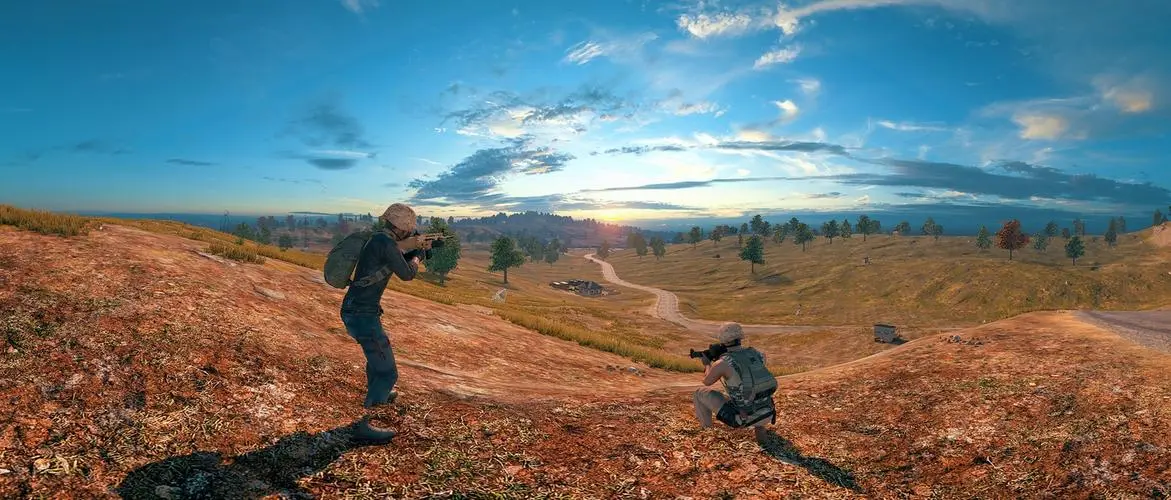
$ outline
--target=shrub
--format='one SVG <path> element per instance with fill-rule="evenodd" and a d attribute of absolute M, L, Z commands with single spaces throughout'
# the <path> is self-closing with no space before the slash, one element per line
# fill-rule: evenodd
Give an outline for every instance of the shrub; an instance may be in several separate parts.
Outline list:
<path fill-rule="evenodd" d="M 238 246 L 233 246 L 218 241 L 210 244 L 208 250 L 210 253 L 243 262 L 250 263 L 263 264 L 265 259 L 249 248 Z"/>
<path fill-rule="evenodd" d="M 567 324 L 528 313 L 504 309 L 497 309 L 497 315 L 517 325 L 554 337 L 575 342 L 583 346 L 620 355 L 656 368 L 679 372 L 699 372 L 703 369 L 699 364 L 681 356 L 673 356 L 668 354 L 634 346 L 612 335 L 586 330 Z"/>
<path fill-rule="evenodd" d="M 55 234 L 63 236 L 75 236 L 88 234 L 89 230 L 94 226 L 94 221 L 87 217 L 65 214 L 59 214 L 48 211 L 22 209 L 7 205 L 0 205 L 0 225 L 11 225 L 19 228 L 44 234 Z"/>

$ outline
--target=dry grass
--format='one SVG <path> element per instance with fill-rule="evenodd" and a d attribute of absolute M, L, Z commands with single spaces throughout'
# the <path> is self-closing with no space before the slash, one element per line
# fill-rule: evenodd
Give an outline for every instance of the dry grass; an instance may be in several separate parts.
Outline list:
<path fill-rule="evenodd" d="M 811 244 L 805 252 L 791 242 L 766 244 L 765 264 L 751 275 L 748 263 L 738 260 L 735 239 L 716 246 L 707 241 L 694 250 L 690 245 L 672 245 L 663 261 L 640 259 L 630 251 L 622 251 L 608 259 L 624 279 L 677 292 L 684 314 L 703 319 L 786 324 L 861 325 L 887 321 L 901 326 L 962 326 L 1001 319 L 1029 311 L 1059 309 L 1142 309 L 1171 303 L 1171 276 L 1165 263 L 1170 251 L 1147 242 L 1148 232 L 1122 235 L 1116 248 L 1108 248 L 1104 242 L 1086 241 L 1087 253 L 1074 267 L 1064 255 L 1062 238 L 1054 240 L 1045 254 L 1029 249 L 1016 252 L 1011 262 L 1003 250 L 980 251 L 971 237 L 945 237 L 937 242 L 925 237 L 872 236 L 866 243 L 856 237 L 827 244 L 823 238 Z M 862 265 L 868 255 L 872 264 Z"/>
<path fill-rule="evenodd" d="M 0 225 L 11 225 L 19 228 L 44 234 L 52 234 L 64 236 L 77 236 L 86 234 L 94 225 L 93 220 L 85 217 L 39 210 L 32 210 L 22 209 L 8 205 L 0 204 Z"/>
<path fill-rule="evenodd" d="M 242 262 L 260 264 L 264 263 L 265 259 L 252 250 L 239 245 L 232 245 L 217 241 L 211 243 L 208 248 L 208 251 L 213 254 L 218 255 Z"/>
<path fill-rule="evenodd" d="M 102 223 L 122 225 L 160 234 L 167 234 L 210 243 L 217 242 L 227 244 L 236 245 L 237 237 L 227 233 L 174 221 L 142 219 L 96 218 Z M 304 252 L 292 249 L 282 251 L 278 246 L 261 244 L 251 241 L 245 240 L 242 245 L 237 245 L 255 254 L 266 257 L 313 269 L 323 269 L 325 256 L 320 254 Z"/>
<path fill-rule="evenodd" d="M 650 295 L 627 291 L 623 294 L 598 298 L 585 298 L 555 290 L 547 285 L 548 281 L 577 277 L 603 281 L 596 265 L 574 256 L 564 256 L 555 264 L 529 263 L 510 272 L 507 301 L 503 304 L 492 302 L 491 296 L 502 284 L 500 275 L 487 272 L 488 252 L 470 249 L 461 260 L 460 267 L 449 275 L 444 286 L 424 273 L 421 279 L 409 282 L 390 280 L 389 289 L 445 304 L 468 304 L 491 308 L 508 321 L 541 333 L 672 371 L 693 372 L 702 370 L 698 362 L 662 350 L 663 339 L 652 332 L 649 336 L 637 322 L 628 318 L 629 311 L 644 308 L 650 304 Z M 239 246 L 234 235 L 179 222 L 147 219 L 90 218 L 58 215 L 46 212 L 38 216 L 46 220 L 72 221 L 82 227 L 103 223 L 123 225 L 155 233 L 172 235 L 209 243 L 208 252 L 244 262 L 263 264 L 265 256 L 315 270 L 323 269 L 325 256 L 246 241 Z M 38 213 L 12 208 L 13 213 L 22 214 L 19 220 L 36 220 Z M 655 322 L 643 317 L 642 322 Z"/>
<path fill-rule="evenodd" d="M 680 356 L 675 356 L 656 350 L 635 346 L 613 335 L 603 332 L 590 331 L 572 326 L 563 322 L 519 311 L 506 309 L 498 309 L 496 314 L 513 323 L 547 335 L 576 342 L 580 345 L 620 355 L 636 361 L 645 363 L 652 367 L 678 372 L 699 372 L 703 369 L 696 361 Z"/>

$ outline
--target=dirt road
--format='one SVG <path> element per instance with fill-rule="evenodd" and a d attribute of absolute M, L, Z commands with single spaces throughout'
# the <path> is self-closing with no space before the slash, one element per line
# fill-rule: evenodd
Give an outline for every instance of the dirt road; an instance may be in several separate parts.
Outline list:
<path fill-rule="evenodd" d="M 1094 311 L 1082 311 L 1078 314 L 1086 321 L 1106 328 L 1134 342 L 1149 348 L 1164 352 L 1171 353 L 1171 310 L 1156 310 L 1152 311 L 1120 312 Z"/>
<path fill-rule="evenodd" d="M 657 299 L 651 311 L 652 316 L 672 322 L 694 331 L 714 336 L 723 322 L 706 320 L 698 320 L 685 317 L 679 312 L 678 297 L 673 293 L 665 290 L 633 283 L 623 280 L 619 277 L 611 264 L 597 258 L 595 254 L 587 254 L 585 258 L 600 265 L 605 279 L 614 284 L 643 291 L 654 294 Z M 755 334 L 795 333 L 844 329 L 852 329 L 857 327 L 794 325 L 776 325 L 746 324 L 742 323 L 745 332 Z"/>

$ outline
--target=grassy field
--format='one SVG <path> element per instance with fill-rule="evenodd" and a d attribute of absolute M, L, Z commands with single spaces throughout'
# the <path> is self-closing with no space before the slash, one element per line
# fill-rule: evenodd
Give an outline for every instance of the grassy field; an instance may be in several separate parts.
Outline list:
<path fill-rule="evenodd" d="M 655 298 L 645 292 L 612 286 L 605 282 L 599 267 L 577 255 L 564 255 L 554 265 L 534 261 L 509 271 L 509 283 L 504 285 L 501 273 L 488 273 L 489 256 L 486 244 L 466 245 L 458 268 L 440 286 L 438 277 L 425 272 L 412 282 L 390 281 L 389 289 L 446 304 L 465 304 L 492 309 L 502 318 L 526 328 L 668 370 L 687 372 L 701 371 L 701 364 L 685 356 L 689 348 L 705 348 L 710 339 L 648 315 Z M 663 261 L 619 254 L 611 258 L 622 275 L 634 282 L 660 286 L 679 292 L 686 315 L 750 322 L 783 322 L 787 319 L 752 312 L 775 307 L 775 297 L 760 298 L 757 294 L 773 292 L 787 285 L 751 280 L 745 262 L 712 258 L 716 252 L 709 243 L 696 250 L 684 245 L 674 246 Z M 245 259 L 269 258 L 312 269 L 322 269 L 325 255 L 245 241 L 238 245 L 236 236 L 174 221 L 101 218 L 77 218 L 2 206 L 5 223 L 49 234 L 83 234 L 102 224 L 115 224 L 209 243 L 208 251 L 233 254 Z M 796 335 L 782 335 L 750 339 L 749 343 L 770 355 L 770 367 L 776 374 L 794 373 L 856 359 L 891 347 L 886 344 L 874 344 L 870 330 L 862 327 L 856 331 L 822 331 Z M 838 299 L 834 293 L 806 298 L 805 311 L 788 322 L 807 324 L 867 324 L 853 316 L 820 318 L 809 313 L 823 309 L 850 314 L 854 312 L 816 301 Z M 551 288 L 549 282 L 574 278 L 598 281 L 612 292 L 600 297 L 585 297 Z M 657 282 L 652 272 L 670 272 L 680 282 L 711 263 L 718 264 L 706 270 L 710 283 L 689 292 L 670 283 Z M 757 279 L 775 274 L 774 254 L 801 255 L 799 248 L 769 246 L 769 264 L 758 266 Z M 713 315 L 703 307 L 706 298 L 731 297 L 736 300 L 711 300 L 726 316 Z M 838 242 L 831 250 L 844 250 L 861 242 Z M 735 242 L 718 247 L 726 255 L 735 254 Z M 811 257 L 828 248 L 812 245 L 804 257 Z M 908 339 L 923 333 L 900 324 Z M 506 290 L 503 303 L 491 299 L 501 288 Z M 883 248 L 883 236 L 866 244 Z M 881 252 L 870 254 L 877 264 Z M 932 322 L 921 322 L 916 326 L 932 326 Z"/>
<path fill-rule="evenodd" d="M 718 245 L 708 241 L 697 246 L 673 244 L 660 262 L 651 257 L 638 258 L 631 249 L 617 252 L 608 259 L 623 279 L 677 292 L 684 314 L 703 319 L 785 324 L 863 325 L 886 321 L 901 326 L 963 326 L 1001 319 L 1029 311 L 1056 309 L 1143 309 L 1171 304 L 1171 251 L 1147 242 L 1148 231 L 1123 235 L 1115 248 L 1086 239 L 1086 254 L 1074 267 L 1064 255 L 1064 240 L 1056 238 L 1044 254 L 1031 249 L 1017 250 L 1010 262 L 1007 251 L 994 248 L 984 251 L 976 248 L 973 237 L 944 237 L 937 241 L 927 237 L 871 236 L 865 243 L 860 237 L 828 243 L 823 238 L 809 244 L 805 252 L 791 242 L 765 244 L 765 261 L 752 275 L 748 262 L 739 260 L 736 240 L 727 238 Z M 862 264 L 868 255 L 872 264 Z"/>

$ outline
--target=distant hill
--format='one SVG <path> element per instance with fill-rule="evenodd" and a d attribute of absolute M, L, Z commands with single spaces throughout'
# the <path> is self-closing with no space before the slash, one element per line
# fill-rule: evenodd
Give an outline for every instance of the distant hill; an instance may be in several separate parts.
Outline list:
<path fill-rule="evenodd" d="M 524 236 L 532 236 L 542 240 L 558 239 L 570 247 L 597 247 L 606 239 L 614 246 L 624 246 L 627 233 L 635 231 L 641 232 L 647 237 L 660 236 L 670 243 L 676 236 L 675 232 L 650 231 L 632 226 L 606 223 L 591 219 L 576 219 L 572 217 L 532 211 L 519 213 L 507 214 L 502 212 L 489 217 L 467 218 L 452 221 L 452 226 L 464 241 L 472 243 L 486 243 L 501 235 L 517 237 Z"/>

